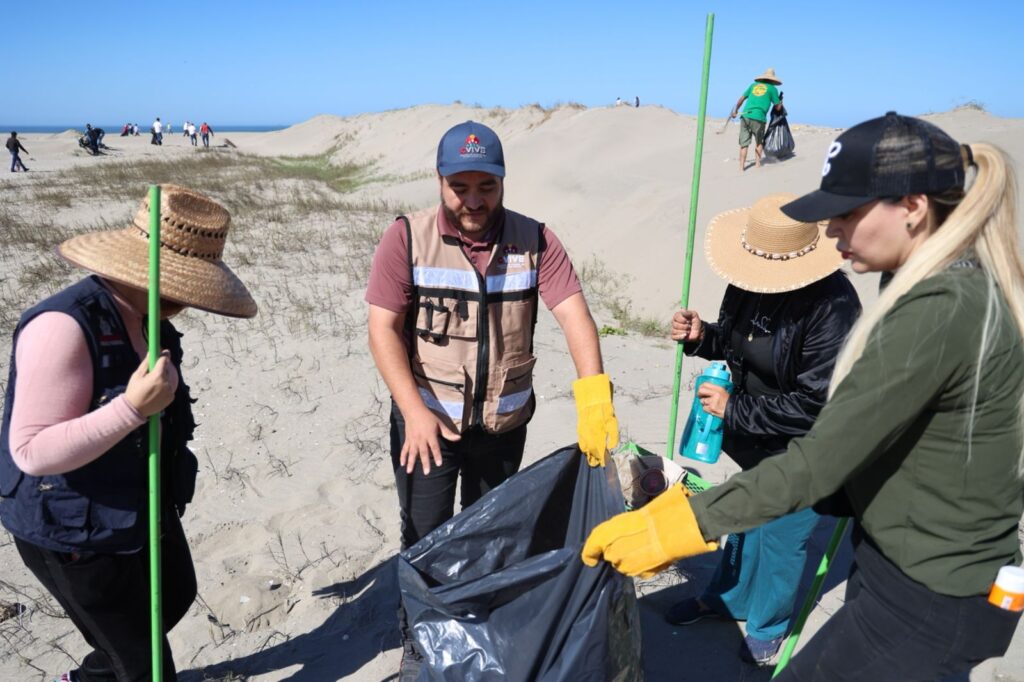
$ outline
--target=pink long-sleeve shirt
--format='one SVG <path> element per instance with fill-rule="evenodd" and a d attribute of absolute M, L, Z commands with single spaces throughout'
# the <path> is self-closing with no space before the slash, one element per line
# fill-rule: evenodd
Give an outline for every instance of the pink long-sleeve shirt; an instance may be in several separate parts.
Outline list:
<path fill-rule="evenodd" d="M 9 440 L 9 444 L 15 464 L 25 473 L 35 476 L 62 474 L 79 468 L 98 458 L 135 429 L 145 423 L 145 418 L 121 395 L 96 410 L 89 411 L 93 389 L 93 367 L 84 334 L 72 316 L 59 312 L 45 312 L 32 319 L 21 331 L 16 350 L 17 377 Z M 140 362 L 146 357 L 147 350 L 142 331 L 142 315 L 110 289 Z"/>

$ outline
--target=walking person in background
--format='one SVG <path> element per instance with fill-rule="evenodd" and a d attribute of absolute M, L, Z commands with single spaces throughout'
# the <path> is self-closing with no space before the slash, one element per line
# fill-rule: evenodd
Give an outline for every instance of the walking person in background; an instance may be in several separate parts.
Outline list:
<path fill-rule="evenodd" d="M 204 148 L 209 148 L 209 139 L 214 133 L 206 121 L 201 124 L 200 131 Z"/>
<path fill-rule="evenodd" d="M 158 145 L 162 145 L 163 133 L 163 126 L 161 122 L 160 117 L 156 117 L 151 129 L 152 131 L 152 137 L 151 144 Z"/>
<path fill-rule="evenodd" d="M 1022 614 L 987 598 L 1000 569 L 1022 563 L 1018 526 L 1024 507 L 1024 274 L 1018 230 L 1015 175 L 1006 153 L 989 144 L 961 145 L 929 122 L 891 112 L 845 131 L 829 146 L 819 190 L 782 207 L 782 212 L 799 221 L 829 221 L 827 233 L 857 272 L 895 272 L 877 301 L 855 325 L 836 363 L 828 401 L 807 436 L 791 441 L 786 451 L 694 497 L 676 485 L 637 512 L 618 515 L 596 527 L 581 554 L 590 566 L 603 558 L 628 575 L 653 575 L 684 557 L 714 550 L 721 535 L 740 532 L 811 506 L 852 519 L 855 560 L 844 603 L 778 676 L 779 682 L 908 682 L 947 679 L 1006 652 Z M 972 184 L 966 185 L 967 168 L 977 170 Z"/>
<path fill-rule="evenodd" d="M 806 434 L 824 405 L 835 360 L 861 309 L 857 295 L 841 268 L 843 258 L 818 224 L 795 220 L 782 213 L 779 207 L 797 198 L 792 194 L 773 194 L 758 200 L 752 208 L 728 211 L 713 218 L 705 233 L 705 249 L 711 269 L 729 282 L 716 323 L 705 323 L 696 310 L 679 310 L 672 319 L 672 339 L 684 343 L 685 353 L 709 360 L 727 360 L 735 388 L 731 395 L 723 388 L 707 381 L 697 393 L 707 413 L 724 420 L 723 449 L 744 470 L 785 451 L 791 439 Z M 788 629 L 807 553 L 807 543 L 820 517 L 810 508 L 769 522 L 746 533 L 731 534 L 713 578 L 701 595 L 676 604 L 665 615 L 667 622 L 686 626 L 707 617 L 746 621 L 746 633 L 739 654 L 745 661 L 763 666 L 776 654 Z"/>
<path fill-rule="evenodd" d="M 162 187 L 162 233 L 160 294 L 162 355 L 149 371 L 144 317 L 147 311 L 149 205 L 145 199 L 130 228 L 79 235 L 61 243 L 56 252 L 72 264 L 94 273 L 23 312 L 15 330 L 0 436 L 0 521 L 11 534 L 21 559 L 58 603 L 92 649 L 75 670 L 63 673 L 62 682 L 142 682 L 151 679 L 149 532 L 147 509 L 147 420 L 160 414 L 163 479 L 161 519 L 164 679 L 175 680 L 175 663 L 165 634 L 187 613 L 197 593 L 194 565 L 180 519 L 193 496 L 198 463 L 188 447 L 195 426 L 189 389 L 180 376 L 183 357 L 181 335 L 168 320 L 188 306 L 231 317 L 253 317 L 257 307 L 245 286 L 220 259 L 231 219 L 227 211 L 207 197 L 178 186 Z"/>
<path fill-rule="evenodd" d="M 763 153 L 763 141 L 768 112 L 770 108 L 781 111 L 781 98 L 776 86 L 783 84 L 776 76 L 773 68 L 768 68 L 763 74 L 755 78 L 737 101 L 728 118 L 735 118 L 740 111 L 740 107 L 744 106 L 740 120 L 739 143 L 739 160 L 741 171 L 745 171 L 748 148 L 752 141 L 755 146 L 756 167 L 760 167 Z"/>
<path fill-rule="evenodd" d="M 186 133 L 194 147 L 198 145 L 197 131 L 194 122 L 188 122 L 186 129 Z"/>
<path fill-rule="evenodd" d="M 27 149 L 22 146 L 20 140 L 18 140 L 16 131 L 12 131 L 9 138 L 6 142 L 6 147 L 11 155 L 11 165 L 10 172 L 16 172 L 20 170 L 24 172 L 29 170 L 24 164 L 20 157 L 20 152 L 28 153 Z"/>
<path fill-rule="evenodd" d="M 374 257 L 367 289 L 369 343 L 374 361 L 391 394 L 391 455 L 400 507 L 402 549 L 408 548 L 453 516 L 457 483 L 461 483 L 461 508 L 466 508 L 518 471 L 524 454 L 527 426 L 537 405 L 533 389 L 534 330 L 538 306 L 543 301 L 560 325 L 579 378 L 573 383 L 580 448 L 592 466 L 603 466 L 609 449 L 619 442 L 608 374 L 604 373 L 597 330 L 570 259 L 553 233 L 545 225 L 503 206 L 505 165 L 501 143 L 493 129 L 469 120 L 446 131 L 438 145 L 436 169 L 441 203 L 397 219 L 384 233 Z M 423 659 L 415 647 L 403 610 L 399 615 L 403 649 L 400 682 L 416 680 Z"/>

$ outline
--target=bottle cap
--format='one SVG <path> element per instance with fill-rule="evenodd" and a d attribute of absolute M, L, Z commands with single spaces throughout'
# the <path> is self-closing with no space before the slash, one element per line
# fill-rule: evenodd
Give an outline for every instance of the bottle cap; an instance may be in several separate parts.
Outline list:
<path fill-rule="evenodd" d="M 995 582 L 997 586 L 1006 592 L 1014 594 L 1024 594 L 1024 568 L 1015 566 L 1002 566 L 999 571 Z"/>
<path fill-rule="evenodd" d="M 729 381 L 731 377 L 725 362 L 716 361 L 711 363 L 709 367 L 704 371 L 704 376 Z"/>

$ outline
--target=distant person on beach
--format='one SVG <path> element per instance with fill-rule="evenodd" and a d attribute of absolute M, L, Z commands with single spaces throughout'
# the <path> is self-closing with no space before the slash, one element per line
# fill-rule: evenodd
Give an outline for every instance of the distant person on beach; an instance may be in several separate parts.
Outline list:
<path fill-rule="evenodd" d="M 783 84 L 776 76 L 773 68 L 768 68 L 764 73 L 754 79 L 737 101 L 729 117 L 731 119 L 736 117 L 742 105 L 744 107 L 740 119 L 739 144 L 739 161 L 741 171 L 745 171 L 748 148 L 752 141 L 755 145 L 756 166 L 760 168 L 763 151 L 763 141 L 768 112 L 770 108 L 781 111 L 781 98 L 776 86 Z"/>
<path fill-rule="evenodd" d="M 131 125 L 130 123 L 126 123 L 123 127 L 120 136 L 129 136 L 131 131 Z"/>
<path fill-rule="evenodd" d="M 640 104 L 640 101 L 638 96 L 636 96 L 635 99 L 635 107 L 638 108 L 639 108 Z"/>
<path fill-rule="evenodd" d="M 133 123 L 132 126 L 132 132 L 133 136 L 138 136 L 140 135 L 140 131 L 139 126 L 137 123 Z"/>
<path fill-rule="evenodd" d="M 391 455 L 399 499 L 402 549 L 410 547 L 454 515 L 455 490 L 461 476 L 461 508 L 465 508 L 518 471 L 523 457 L 527 426 L 536 406 L 532 380 L 535 319 L 541 301 L 549 308 L 562 329 L 578 378 L 574 383 L 580 447 L 591 466 L 603 466 L 609 449 L 619 442 L 608 374 L 604 373 L 597 330 L 572 263 L 555 234 L 543 224 L 503 207 L 505 164 L 501 142 L 493 129 L 469 120 L 448 130 L 439 141 L 436 167 L 441 203 L 397 219 L 384 233 L 374 256 L 367 289 L 369 345 L 378 369 L 392 396 L 390 416 Z M 415 680 L 422 660 L 402 615 L 403 654 L 400 681 Z"/>
<path fill-rule="evenodd" d="M 712 270 L 729 282 L 716 323 L 707 323 L 696 310 L 681 310 L 671 319 L 672 339 L 683 343 L 686 355 L 727 362 L 734 385 L 732 393 L 707 381 L 697 393 L 705 412 L 724 421 L 723 450 L 744 470 L 785 451 L 790 440 L 808 432 L 826 401 L 835 360 L 860 311 L 859 297 L 841 267 L 844 260 L 822 225 L 795 220 L 782 213 L 779 207 L 797 198 L 791 194 L 772 194 L 758 200 L 751 208 L 727 211 L 714 217 L 705 230 L 705 253 Z M 807 553 L 807 543 L 820 518 L 811 508 L 763 524 L 747 533 L 731 534 L 710 584 L 698 595 L 675 604 L 664 616 L 673 625 L 689 625 L 706 618 L 747 622 L 739 656 L 750 663 L 765 665 L 776 653 L 789 629 Z"/>
<path fill-rule="evenodd" d="M 180 519 L 193 495 L 198 463 L 188 446 L 195 428 L 190 391 L 180 375 L 183 362 L 181 335 L 168 320 L 188 306 L 231 317 L 253 317 L 257 307 L 245 286 L 220 259 L 230 222 L 228 211 L 205 196 L 181 187 L 165 185 L 161 202 L 166 246 L 161 246 L 161 355 L 153 370 L 148 370 L 144 317 L 147 313 L 149 200 L 145 200 L 127 229 L 83 234 L 61 243 L 56 253 L 92 274 L 26 310 L 16 325 L 0 440 L 0 521 L 12 537 L 23 562 L 61 606 L 92 650 L 59 680 L 151 680 L 149 536 L 147 495 L 148 417 L 160 414 L 163 476 L 161 528 L 163 615 L 163 680 L 175 680 L 175 663 L 165 635 L 187 613 L 197 593 L 195 569 Z"/>
<path fill-rule="evenodd" d="M 100 152 L 100 148 L 102 146 L 102 141 L 105 136 L 105 131 L 101 128 L 93 128 L 91 124 L 87 124 L 85 137 L 87 142 L 88 148 L 92 151 L 93 155 L 98 155 Z"/>
<path fill-rule="evenodd" d="M 168 122 L 165 126 L 165 128 L 164 132 L 169 136 L 173 134 L 172 129 L 172 124 Z"/>
<path fill-rule="evenodd" d="M 197 131 L 194 122 L 189 122 L 186 127 L 186 133 L 190 140 L 193 147 L 198 145 Z"/>
<path fill-rule="evenodd" d="M 25 152 L 26 156 L 28 152 L 21 144 L 20 140 L 18 140 L 16 131 L 12 131 L 6 143 L 6 147 L 11 155 L 11 165 L 10 172 L 16 172 L 20 170 L 24 172 L 29 170 L 24 164 L 20 157 L 20 152 Z"/>
<path fill-rule="evenodd" d="M 163 126 L 159 117 L 157 117 L 152 125 L 151 132 L 152 130 L 152 137 L 151 144 L 158 145 L 162 145 L 163 133 Z"/>
<path fill-rule="evenodd" d="M 207 122 L 203 122 L 200 129 L 203 145 L 207 149 L 209 146 L 209 139 L 214 133 L 212 129 Z"/>
<path fill-rule="evenodd" d="M 965 679 L 970 668 L 1007 652 L 1022 615 L 1012 584 L 993 587 L 1001 573 L 1011 581 L 1022 560 L 1019 524 L 1024 508 L 1024 271 L 1017 217 L 1016 178 L 1007 153 L 988 143 L 962 145 L 928 121 L 890 113 L 846 129 L 828 147 L 819 188 L 780 208 L 791 219 L 812 224 L 828 221 L 827 233 L 856 273 L 894 272 L 876 302 L 856 322 L 835 362 L 828 401 L 806 435 L 792 439 L 785 450 L 695 496 L 676 484 L 640 510 L 617 515 L 594 528 L 581 555 L 590 566 L 603 559 L 625 574 L 652 576 L 680 559 L 716 550 L 718 539 L 809 508 L 852 520 L 854 559 L 842 605 L 774 679 L 780 682 L 896 682 Z"/>

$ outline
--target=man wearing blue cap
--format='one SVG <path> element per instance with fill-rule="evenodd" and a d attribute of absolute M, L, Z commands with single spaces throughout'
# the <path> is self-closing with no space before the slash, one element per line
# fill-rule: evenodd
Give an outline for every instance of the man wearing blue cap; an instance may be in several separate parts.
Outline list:
<path fill-rule="evenodd" d="M 436 158 L 441 204 L 399 218 L 385 232 L 375 254 L 366 295 L 369 306 L 369 343 L 377 366 L 392 395 L 391 452 L 400 504 L 403 550 L 453 516 L 456 485 L 461 475 L 461 505 L 464 509 L 517 471 L 523 458 L 527 425 L 536 407 L 532 387 L 533 337 L 539 299 L 549 308 L 562 329 L 579 378 L 572 384 L 577 406 L 579 445 L 592 466 L 604 465 L 607 451 L 618 443 L 618 428 L 612 405 L 611 384 L 603 369 L 597 331 L 571 262 L 556 236 L 541 223 L 503 207 L 504 159 L 501 143 L 494 130 L 469 120 L 446 131 L 440 142 Z M 404 650 L 401 679 L 415 679 L 419 664 L 403 619 Z"/>

